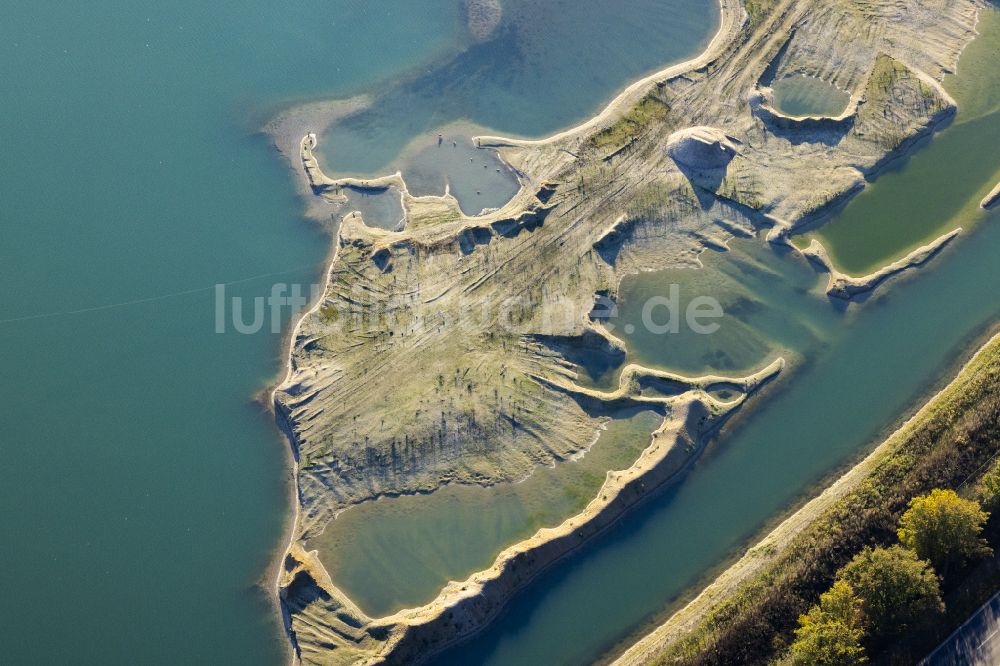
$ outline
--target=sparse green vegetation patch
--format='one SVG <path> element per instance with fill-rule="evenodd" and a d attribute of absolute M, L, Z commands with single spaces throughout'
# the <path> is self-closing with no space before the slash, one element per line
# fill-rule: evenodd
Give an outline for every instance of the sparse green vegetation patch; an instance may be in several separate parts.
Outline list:
<path fill-rule="evenodd" d="M 636 140 L 640 136 L 653 124 L 665 120 L 670 113 L 670 106 L 661 98 L 658 89 L 647 94 L 639 103 L 612 125 L 592 136 L 589 142 L 592 148 L 599 151 L 613 153 L 620 150 Z"/>
<path fill-rule="evenodd" d="M 746 0 L 745 6 L 749 16 L 751 28 L 759 25 L 769 14 L 776 4 L 776 0 Z"/>

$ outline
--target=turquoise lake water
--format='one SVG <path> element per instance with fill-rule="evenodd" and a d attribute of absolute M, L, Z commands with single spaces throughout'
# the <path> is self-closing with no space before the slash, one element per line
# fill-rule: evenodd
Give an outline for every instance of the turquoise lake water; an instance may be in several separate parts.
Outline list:
<path fill-rule="evenodd" d="M 305 221 L 288 171 L 256 130 L 271 114 L 296 101 L 376 92 L 385 104 L 336 129 L 321 147 L 334 168 L 377 173 L 414 139 L 433 141 L 439 124 L 462 120 L 514 134 L 539 135 L 580 120 L 641 73 L 696 53 L 715 28 L 714 5 L 698 0 L 640 0 L 627 11 L 596 0 L 509 1 L 495 42 L 471 44 L 456 0 L 237 3 L 44 1 L 7 7 L 0 25 L 0 237 L 3 481 L 0 485 L 2 663 L 277 664 L 287 656 L 276 613 L 259 587 L 289 510 L 285 444 L 253 396 L 270 382 L 282 363 L 281 332 L 215 333 L 215 284 L 227 283 L 227 297 L 262 298 L 277 282 L 307 285 L 316 280 L 330 240 Z M 749 244 L 728 274 L 745 288 L 726 344 L 657 349 L 655 340 L 631 339 L 634 356 L 687 368 L 738 368 L 768 356 L 774 343 L 809 350 L 809 360 L 711 449 L 685 479 L 516 598 L 496 625 L 440 660 L 456 664 L 576 664 L 601 654 L 653 616 L 828 472 L 874 439 L 934 384 L 964 346 L 1000 314 L 1000 219 L 996 211 L 929 269 L 845 316 L 807 298 L 814 282 L 798 263 L 770 264 Z M 791 294 L 767 295 L 767 270 L 785 272 Z M 778 304 L 808 311 L 796 327 L 779 326 Z M 432 158 L 420 170 L 429 192 L 439 180 Z M 1000 153 L 999 137 L 983 137 L 982 160 Z M 635 317 L 624 298 L 622 318 Z M 726 280 L 701 286 L 723 291 Z"/>
<path fill-rule="evenodd" d="M 385 3 L 375 12 L 364 2 L 203 3 L 181 2 L 39 2 L 8 5 L 0 22 L 0 190 L 2 305 L 0 321 L 4 477 L 0 487 L 2 663 L 278 663 L 286 654 L 276 616 L 258 587 L 288 512 L 284 445 L 267 414 L 251 401 L 279 368 L 280 338 L 275 334 L 215 334 L 213 284 L 230 282 L 229 296 L 266 296 L 273 282 L 312 283 L 327 252 L 327 238 L 302 220 L 287 169 L 253 130 L 280 101 L 325 92 L 342 94 L 454 49 L 460 26 L 455 2 L 432 0 L 417 12 L 406 2 Z M 313 60 L 338 63 L 325 71 L 304 66 Z"/>
<path fill-rule="evenodd" d="M 281 332 L 215 333 L 215 284 L 227 283 L 226 297 L 265 297 L 276 282 L 309 285 L 319 274 L 330 240 L 305 221 L 287 169 L 256 130 L 271 114 L 297 101 L 400 89 L 423 75 L 437 80 L 490 82 L 487 91 L 451 96 L 446 86 L 411 101 L 412 124 L 399 128 L 392 113 L 349 147 L 372 158 L 351 168 L 376 168 L 439 119 L 462 118 L 522 135 L 548 131 L 584 118 L 634 77 L 698 51 L 715 28 L 715 7 L 699 0 L 632 2 L 629 12 L 611 11 L 601 2 L 510 3 L 499 37 L 519 47 L 515 58 L 496 44 L 471 46 L 457 0 L 218 2 L 39 2 L 6 6 L 0 26 L 0 277 L 3 281 L 0 323 L 3 478 L 1 489 L 2 663 L 280 663 L 287 654 L 275 613 L 259 586 L 289 510 L 285 444 L 253 396 L 269 384 L 282 363 Z M 575 62 L 574 78 L 564 81 L 563 70 Z"/>

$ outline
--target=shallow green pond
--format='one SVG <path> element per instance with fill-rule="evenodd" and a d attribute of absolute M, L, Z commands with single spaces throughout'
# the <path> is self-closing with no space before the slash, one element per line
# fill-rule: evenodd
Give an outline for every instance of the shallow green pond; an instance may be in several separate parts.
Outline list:
<path fill-rule="evenodd" d="M 553 527 L 580 511 L 597 495 L 608 471 L 630 468 L 663 418 L 653 411 L 630 411 L 609 422 L 586 457 L 541 469 L 522 482 L 492 487 L 448 486 L 431 494 L 379 500 L 347 510 L 329 525 L 325 533 L 309 542 L 309 548 L 319 548 L 323 562 L 338 586 L 369 615 L 380 618 L 402 608 L 419 606 L 434 598 L 449 580 L 463 580 L 470 574 L 489 567 L 503 548 L 529 537 L 541 527 Z"/>
<path fill-rule="evenodd" d="M 798 74 L 786 77 L 775 82 L 772 86 L 775 107 L 781 112 L 791 116 L 801 117 L 808 116 L 837 116 L 845 111 L 850 100 L 850 94 L 816 77 Z"/>
<path fill-rule="evenodd" d="M 877 269 L 958 226 L 970 228 L 986 219 L 978 204 L 1000 178 L 1000 17 L 998 10 L 985 10 L 978 28 L 983 37 L 973 42 L 964 52 L 956 75 L 945 78 L 945 85 L 959 104 L 959 112 L 949 129 L 926 142 L 913 156 L 896 162 L 830 222 L 814 232 L 829 251 L 837 266 L 848 273 L 860 275 Z"/>

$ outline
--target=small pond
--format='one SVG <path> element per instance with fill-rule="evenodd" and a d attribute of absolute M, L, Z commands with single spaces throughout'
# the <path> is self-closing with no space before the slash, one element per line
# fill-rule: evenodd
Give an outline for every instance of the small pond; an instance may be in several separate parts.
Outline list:
<path fill-rule="evenodd" d="M 772 85 L 775 108 L 785 114 L 798 117 L 807 116 L 837 116 L 845 111 L 850 100 L 849 93 L 815 77 L 804 75 L 793 75 L 778 80 Z"/>

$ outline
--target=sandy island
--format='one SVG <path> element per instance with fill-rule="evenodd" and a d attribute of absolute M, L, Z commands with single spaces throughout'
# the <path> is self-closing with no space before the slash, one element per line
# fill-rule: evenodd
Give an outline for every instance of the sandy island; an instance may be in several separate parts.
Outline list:
<path fill-rule="evenodd" d="M 954 113 L 954 103 L 939 83 L 973 35 L 978 3 L 958 0 L 944 7 L 929 0 L 899 5 L 889 0 L 874 0 L 863 14 L 848 2 L 807 0 L 755 3 L 752 17 L 738 0 L 721 0 L 721 28 L 704 54 L 633 84 L 594 119 L 539 142 L 480 136 L 480 146 L 496 148 L 523 178 L 520 192 L 503 208 L 473 218 L 462 213 L 453 197 L 412 197 L 399 173 L 371 180 L 327 178 L 313 153 L 324 121 L 355 106 L 317 106 L 325 120 L 312 124 L 308 112 L 290 113 L 281 128 L 304 127 L 289 158 L 313 200 L 337 200 L 343 187 L 401 189 L 407 221 L 398 233 L 371 228 L 356 214 L 341 219 L 323 296 L 295 325 L 286 376 L 271 396 L 296 458 L 296 516 L 277 586 L 295 658 L 307 663 L 415 663 L 482 629 L 517 589 L 607 526 L 697 456 L 702 439 L 780 369 L 779 362 L 747 378 L 690 378 L 629 365 L 616 392 L 600 392 L 580 387 L 569 350 L 622 355 L 622 344 L 589 317 L 597 294 L 615 294 L 623 276 L 672 265 L 696 267 L 705 248 L 723 249 L 733 235 L 778 237 L 864 186 L 864 180 Z M 492 568 L 446 587 L 433 603 L 380 619 L 368 618 L 333 585 L 318 556 L 300 547 L 341 511 L 377 497 L 432 491 L 447 483 L 492 484 L 523 479 L 533 470 L 583 453 L 609 411 L 625 403 L 653 402 L 668 412 L 663 424 L 630 470 L 610 473 L 600 493 L 583 513 L 504 551 Z M 852 94 L 852 105 L 838 118 L 783 116 L 766 104 L 768 82 L 790 71 L 806 71 Z M 706 391 L 718 385 L 738 390 L 738 399 L 721 403 Z M 886 267 L 871 286 L 903 268 Z"/>

